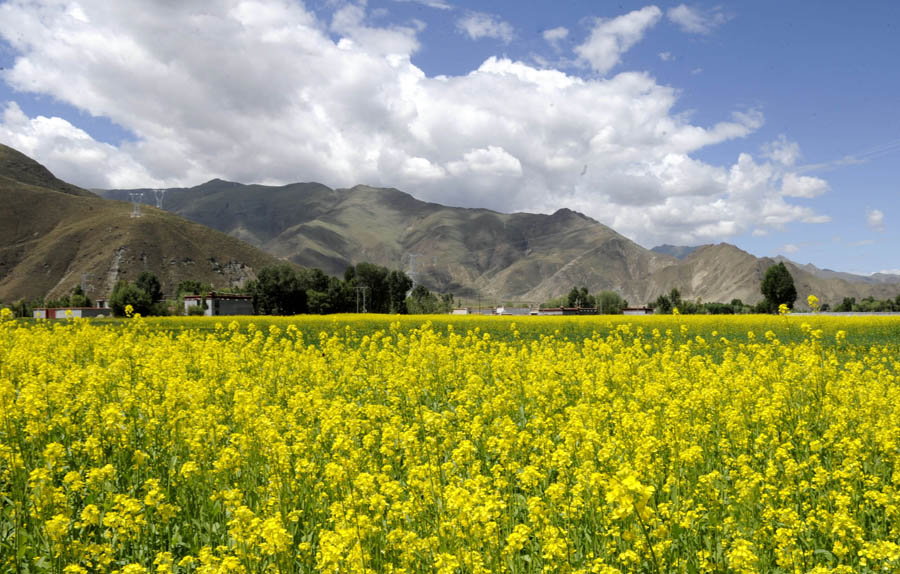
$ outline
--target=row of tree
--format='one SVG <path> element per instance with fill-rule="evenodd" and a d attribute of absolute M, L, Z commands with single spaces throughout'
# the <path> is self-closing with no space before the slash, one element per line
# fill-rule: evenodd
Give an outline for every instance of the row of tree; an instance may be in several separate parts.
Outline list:
<path fill-rule="evenodd" d="M 628 306 L 628 302 L 621 297 L 618 293 L 607 290 L 603 290 L 595 294 L 591 294 L 585 286 L 579 287 L 573 287 L 567 295 L 552 299 L 540 305 L 541 308 L 556 308 L 560 307 L 577 308 L 597 308 L 599 314 L 621 314 L 623 309 Z"/>
<path fill-rule="evenodd" d="M 677 309 L 680 314 L 731 314 L 754 313 L 776 313 L 780 305 L 785 304 L 791 309 L 798 297 L 792 276 L 784 264 L 781 262 L 768 269 L 760 286 L 764 299 L 756 305 L 746 305 L 739 299 L 734 299 L 729 303 L 693 301 L 682 299 L 680 292 L 676 287 L 667 294 L 661 295 L 648 305 L 658 314 L 671 314 Z M 611 291 L 602 291 L 596 295 L 590 294 L 586 287 L 574 287 L 567 295 L 551 300 L 541 305 L 542 308 L 559 307 L 596 307 L 601 314 L 619 314 L 629 304 L 616 293 Z"/>
<path fill-rule="evenodd" d="M 793 278 L 782 261 L 768 269 L 760 285 L 760 290 L 764 299 L 755 305 L 749 305 L 736 298 L 729 303 L 715 302 L 703 302 L 699 299 L 692 301 L 683 299 L 678 289 L 674 288 L 667 294 L 661 295 L 650 305 L 657 314 L 672 314 L 676 308 L 680 314 L 714 314 L 777 313 L 782 303 L 792 310 L 797 298 L 797 293 L 794 283 Z"/>
<path fill-rule="evenodd" d="M 661 295 L 649 305 L 657 314 L 672 314 L 676 308 L 680 314 L 739 314 L 761 312 L 769 312 L 757 310 L 757 306 L 747 305 L 737 298 L 728 303 L 694 301 L 683 299 L 678 289 L 674 288 L 667 294 Z"/>
<path fill-rule="evenodd" d="M 398 314 L 413 313 L 447 313 L 455 306 L 452 294 L 434 294 L 421 284 L 413 288 L 413 282 L 404 272 L 365 262 L 347 268 L 342 279 L 326 275 L 322 270 L 315 268 L 297 268 L 287 264 L 263 268 L 256 279 L 247 285 L 246 290 L 253 298 L 254 311 L 258 314 L 290 315 L 304 313 L 319 314 L 361 312 Z M 739 298 L 727 303 L 683 300 L 678 289 L 674 288 L 667 294 L 661 295 L 649 305 L 656 313 L 671 314 L 676 308 L 680 314 L 717 314 L 776 313 L 782 304 L 792 309 L 798 296 L 793 279 L 783 262 L 768 269 L 759 287 L 764 299 L 755 305 L 744 304 Z M 192 280 L 183 281 L 176 287 L 176 304 L 164 301 L 161 283 L 153 273 L 145 271 L 133 282 L 121 280 L 116 284 L 109 298 L 109 305 L 115 316 L 123 316 L 128 305 L 142 315 L 162 315 L 182 312 L 180 302 L 184 295 L 206 293 L 211 290 L 211 285 Z M 606 290 L 592 295 L 585 286 L 573 288 L 565 295 L 543 303 L 540 307 L 596 307 L 601 314 L 620 314 L 629 304 L 618 293 Z M 19 301 L 9 306 L 17 316 L 28 317 L 36 307 L 90 307 L 93 303 L 77 285 L 70 294 L 57 299 L 26 301 Z M 856 312 L 900 312 L 900 294 L 894 299 L 879 300 L 869 296 L 857 302 L 855 298 L 846 297 L 831 310 L 827 303 L 821 306 L 821 311 Z"/>
<path fill-rule="evenodd" d="M 258 274 L 258 278 L 248 284 L 247 291 L 253 298 L 254 311 L 259 314 L 288 315 L 304 313 L 323 314 L 350 312 L 363 312 L 401 314 L 407 313 L 407 293 L 413 288 L 413 282 L 404 272 L 390 269 L 366 262 L 346 268 L 343 279 L 329 276 L 317 268 L 301 269 L 285 264 L 262 269 Z"/>
<path fill-rule="evenodd" d="M 841 312 L 900 312 L 900 294 L 893 299 L 886 299 L 880 300 L 870 296 L 858 301 L 853 297 L 844 297 L 842 301 L 833 308 L 834 311 Z M 822 310 L 827 310 L 827 304 L 822 306 Z"/>
<path fill-rule="evenodd" d="M 364 312 L 395 314 L 448 312 L 454 303 L 452 295 L 437 296 L 421 285 L 413 289 L 413 281 L 403 272 L 365 262 L 347 268 L 342 279 L 326 275 L 322 270 L 315 268 L 297 268 L 288 264 L 282 264 L 261 269 L 256 279 L 246 285 L 245 292 L 252 296 L 254 310 L 257 314 L 280 315 Z M 134 311 L 144 315 L 167 314 L 159 282 L 154 275 L 146 271 L 133 283 L 125 281 L 117 283 L 109 300 L 114 315 L 122 316 L 126 305 L 131 305 Z M 177 288 L 178 301 L 186 294 L 208 293 L 210 286 L 196 281 L 183 281 Z M 180 312 L 180 305 L 176 304 L 174 309 L 168 307 L 168 312 Z"/>

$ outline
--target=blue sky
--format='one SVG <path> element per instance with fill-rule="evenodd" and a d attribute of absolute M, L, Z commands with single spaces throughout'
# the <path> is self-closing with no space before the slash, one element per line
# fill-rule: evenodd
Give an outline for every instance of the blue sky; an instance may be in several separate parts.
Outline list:
<path fill-rule="evenodd" d="M 900 3 L 757 3 L 453 2 L 446 0 L 345 2 L 332 0 L 234 0 L 157 3 L 136 0 L 64 2 L 7 0 L 0 7 L 0 140 L 36 158 L 64 179 L 90 188 L 195 185 L 213 177 L 267 183 L 316 180 L 336 187 L 364 183 L 398 187 L 418 197 L 447 204 L 545 212 L 565 206 L 582 211 L 643 244 L 731 242 L 757 255 L 783 254 L 802 263 L 855 272 L 900 271 L 900 237 L 893 224 L 900 214 L 900 71 L 893 60 L 900 51 Z"/>

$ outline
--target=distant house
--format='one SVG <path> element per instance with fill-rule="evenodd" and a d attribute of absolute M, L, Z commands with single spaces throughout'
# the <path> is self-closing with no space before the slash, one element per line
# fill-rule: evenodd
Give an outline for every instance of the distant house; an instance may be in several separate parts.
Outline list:
<path fill-rule="evenodd" d="M 191 308 L 199 308 L 203 309 L 203 315 L 208 316 L 233 315 L 253 315 L 254 311 L 251 296 L 242 294 L 220 294 L 213 292 L 206 295 L 185 295 L 183 299 L 185 314 L 190 314 Z"/>
<path fill-rule="evenodd" d="M 494 314 L 498 315 L 515 316 L 527 316 L 531 314 L 531 309 L 527 307 L 512 307 L 500 306 L 495 309 Z"/>
<path fill-rule="evenodd" d="M 595 307 L 559 307 L 555 308 L 547 308 L 539 309 L 537 314 L 542 316 L 545 315 L 594 315 L 598 314 L 598 309 Z"/>
<path fill-rule="evenodd" d="M 472 312 L 471 308 L 456 308 L 451 311 L 452 316 L 453 315 L 467 315 L 472 313 Z"/>
<path fill-rule="evenodd" d="M 33 317 L 37 319 L 60 319 L 74 318 L 107 317 L 112 315 L 111 310 L 107 308 L 91 307 L 61 307 L 57 308 L 37 308 L 33 310 Z"/>
<path fill-rule="evenodd" d="M 495 314 L 495 309 L 491 307 L 478 307 L 474 308 L 468 308 L 468 314 L 483 315 L 491 315 Z"/>
<path fill-rule="evenodd" d="M 648 315 L 653 314 L 653 309 L 649 307 L 627 307 L 622 310 L 623 314 L 628 315 Z"/>

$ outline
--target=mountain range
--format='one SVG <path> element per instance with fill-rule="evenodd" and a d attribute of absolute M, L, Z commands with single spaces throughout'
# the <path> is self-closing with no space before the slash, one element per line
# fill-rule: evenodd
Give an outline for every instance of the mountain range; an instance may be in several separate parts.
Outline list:
<path fill-rule="evenodd" d="M 57 297 L 70 293 L 76 285 L 83 284 L 90 298 L 105 298 L 119 279 L 135 279 L 145 269 L 159 276 L 165 290 L 171 293 L 182 279 L 197 279 L 220 287 L 239 285 L 255 277 L 255 270 L 279 262 L 276 258 L 232 237 L 174 214 L 147 206 L 142 207 L 140 217 L 132 217 L 132 204 L 102 198 L 91 192 L 59 180 L 41 165 L 15 150 L 0 143 L 0 301 L 9 302 L 22 298 Z"/>
<path fill-rule="evenodd" d="M 335 190 L 319 183 L 299 183 L 283 186 L 247 185 L 215 179 L 195 187 L 167 189 L 163 198 L 163 208 L 243 240 L 275 256 L 303 266 L 317 267 L 339 276 L 347 266 L 364 260 L 407 271 L 418 282 L 439 292 L 451 292 L 466 300 L 541 302 L 568 292 L 574 286 L 586 286 L 593 292 L 605 289 L 617 291 L 632 304 L 642 305 L 677 287 L 684 298 L 726 302 L 736 298 L 752 304 L 763 298 L 758 288 L 766 270 L 780 259 L 756 257 L 732 245 L 660 246 L 650 251 L 586 215 L 563 208 L 552 214 L 501 213 L 490 210 L 452 207 L 421 201 L 398 189 L 360 186 Z M 802 298 L 814 292 L 822 302 L 838 303 L 843 296 L 893 298 L 900 290 L 900 276 L 869 277 L 831 272 L 786 261 Z M 106 197 L 124 200 L 137 191 L 148 203 L 154 200 L 152 190 L 110 190 L 101 192 Z"/>
<path fill-rule="evenodd" d="M 421 201 L 397 189 L 362 186 L 336 190 L 318 183 L 299 183 L 283 186 L 247 185 L 215 179 L 195 187 L 167 189 L 157 210 L 153 190 L 85 190 L 55 178 L 45 167 L 9 147 L 0 145 L 0 298 L 2 302 L 24 297 L 58 297 L 83 282 L 91 298 L 106 297 L 118 279 L 134 279 L 143 270 L 155 272 L 170 295 L 182 279 L 198 279 L 218 288 L 245 284 L 262 267 L 286 261 L 340 275 L 348 265 L 366 261 L 407 271 L 417 282 L 439 292 L 451 292 L 464 300 L 541 302 L 566 293 L 574 286 L 586 286 L 590 291 L 615 290 L 633 305 L 642 305 L 677 287 L 685 299 L 728 302 L 737 297 L 750 304 L 762 299 L 758 287 L 767 268 L 782 259 L 758 258 L 728 243 L 692 247 L 662 246 L 649 250 L 585 215 L 563 208 L 552 214 L 501 213 L 485 209 L 455 208 Z M 888 298 L 900 293 L 900 276 L 887 275 L 867 277 L 821 269 L 784 260 L 793 276 L 802 301 L 809 292 L 832 304 L 846 296 Z M 134 217 L 130 198 L 141 193 L 140 217 Z"/>

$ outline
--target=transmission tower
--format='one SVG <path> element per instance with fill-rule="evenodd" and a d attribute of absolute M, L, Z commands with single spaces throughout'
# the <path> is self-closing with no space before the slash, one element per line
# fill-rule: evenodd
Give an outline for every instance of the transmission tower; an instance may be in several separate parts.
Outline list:
<path fill-rule="evenodd" d="M 143 194 L 142 192 L 133 192 L 129 194 L 131 199 L 133 208 L 131 215 L 132 219 L 133 218 L 141 217 L 141 205 Z"/>
<path fill-rule="evenodd" d="M 163 200 L 166 190 L 164 189 L 154 189 L 153 192 L 154 192 L 156 207 L 158 209 L 162 209 L 163 204 Z"/>

